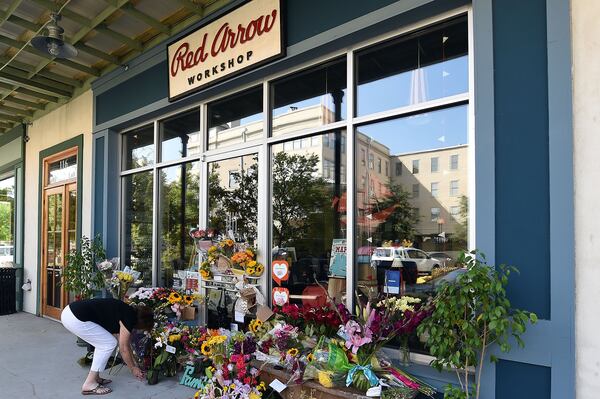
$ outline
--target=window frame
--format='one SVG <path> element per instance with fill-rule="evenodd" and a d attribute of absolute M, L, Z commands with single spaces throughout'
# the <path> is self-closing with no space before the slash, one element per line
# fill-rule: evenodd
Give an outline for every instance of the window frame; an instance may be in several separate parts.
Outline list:
<path fill-rule="evenodd" d="M 445 108 L 467 104 L 468 139 L 467 164 L 474 165 L 475 156 L 474 125 L 473 30 L 472 5 L 464 5 L 343 48 L 298 64 L 293 67 L 235 87 L 175 110 L 120 129 L 119 154 L 122 154 L 123 134 L 150 123 L 154 124 L 155 161 L 153 165 L 127 170 L 122 169 L 123 156 L 119 156 L 119 196 L 120 200 L 118 220 L 119 226 L 119 256 L 123 256 L 123 176 L 145 171 L 153 171 L 153 253 L 152 282 L 156 286 L 158 273 L 158 239 L 157 235 L 158 201 L 158 186 L 157 171 L 164 167 L 196 161 L 200 161 L 200 207 L 198 224 L 206 228 L 208 220 L 208 193 L 207 180 L 209 163 L 242 155 L 258 154 L 258 260 L 270 267 L 271 217 L 269 202 L 271 194 L 269 190 L 271 170 L 270 154 L 272 145 L 295 139 L 299 139 L 337 130 L 345 129 L 347 142 L 346 159 L 347 215 L 347 271 L 346 284 L 347 292 L 353 292 L 355 275 L 353 268 L 356 252 L 355 224 L 357 213 L 355 196 L 359 186 L 355 170 L 360 159 L 356 151 L 355 139 L 356 135 L 355 129 L 361 125 L 423 112 L 427 110 Z M 356 87 L 355 62 L 358 52 L 416 32 L 458 18 L 464 18 L 468 32 L 468 75 L 469 83 L 467 92 L 438 99 L 361 116 L 356 115 Z M 347 78 L 346 118 L 340 121 L 271 137 L 272 125 L 272 83 L 282 78 L 334 61 L 346 56 Z M 263 92 L 263 131 L 260 139 L 208 150 L 207 107 L 209 103 L 243 92 L 262 84 Z M 160 158 L 159 123 L 167 118 L 188 112 L 195 107 L 200 114 L 200 150 L 198 154 L 166 162 L 157 162 Z M 474 166 L 468 169 L 468 187 L 469 203 L 475 205 Z M 259 281 L 270 304 L 271 274 L 267 271 Z M 469 205 L 469 220 L 470 242 L 474 242 L 476 232 L 474 223 L 475 207 Z M 374 170 L 374 159 L 366 159 L 368 169 Z M 353 309 L 354 298 L 348 295 L 347 305 Z M 366 179 L 368 191 L 372 188 Z"/>

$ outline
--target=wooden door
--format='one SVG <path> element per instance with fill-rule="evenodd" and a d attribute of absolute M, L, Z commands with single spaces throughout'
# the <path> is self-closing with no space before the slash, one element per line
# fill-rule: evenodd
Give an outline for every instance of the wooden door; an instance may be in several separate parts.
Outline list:
<path fill-rule="evenodd" d="M 78 239 L 77 234 L 77 190 L 76 177 L 72 176 L 68 170 L 65 174 L 60 168 L 70 168 L 76 160 L 72 158 L 76 152 L 76 148 L 50 158 L 44 161 L 44 176 L 42 227 L 42 255 L 41 262 L 42 286 L 41 309 L 44 316 L 59 319 L 61 311 L 68 303 L 68 294 L 63 288 L 61 279 L 66 260 L 66 255 L 72 250 L 76 249 Z"/>

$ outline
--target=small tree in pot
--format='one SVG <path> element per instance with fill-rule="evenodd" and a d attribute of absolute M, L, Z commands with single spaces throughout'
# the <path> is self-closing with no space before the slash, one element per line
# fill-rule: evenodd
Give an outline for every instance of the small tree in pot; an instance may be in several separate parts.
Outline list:
<path fill-rule="evenodd" d="M 70 252 L 66 258 L 66 264 L 63 271 L 62 278 L 62 282 L 65 289 L 75 295 L 75 300 L 88 299 L 93 296 L 94 291 L 104 286 L 104 282 L 103 277 L 96 265 L 96 262 L 105 258 L 105 252 L 100 239 L 98 235 L 92 240 L 84 236 L 81 239 L 79 248 Z"/>
<path fill-rule="evenodd" d="M 460 387 L 448 385 L 445 392 L 445 399 L 479 399 L 481 375 L 487 361 L 486 352 L 492 345 L 498 345 L 502 352 L 511 351 L 510 338 L 514 339 L 520 347 L 525 346 L 521 336 L 525 331 L 528 324 L 537 322 L 537 316 L 533 313 L 512 308 L 506 294 L 506 287 L 509 275 L 518 269 L 503 266 L 495 268 L 484 263 L 486 257 L 476 251 L 462 255 L 459 263 L 466 265 L 466 271 L 453 282 L 442 285 L 435 298 L 434 311 L 418 328 L 418 333 L 428 335 L 427 344 L 431 354 L 436 357 L 431 363 L 438 371 L 447 368 L 456 370 Z M 495 363 L 497 359 L 492 355 L 489 360 Z M 471 368 L 476 371 L 472 376 Z"/>

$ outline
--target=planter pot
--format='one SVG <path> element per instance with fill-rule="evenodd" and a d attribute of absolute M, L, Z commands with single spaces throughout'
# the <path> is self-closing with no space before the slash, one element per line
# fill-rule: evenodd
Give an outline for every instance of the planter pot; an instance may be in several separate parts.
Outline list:
<path fill-rule="evenodd" d="M 159 377 L 159 370 L 152 369 L 148 371 L 147 376 L 147 381 L 148 385 L 155 385 L 158 383 Z"/>

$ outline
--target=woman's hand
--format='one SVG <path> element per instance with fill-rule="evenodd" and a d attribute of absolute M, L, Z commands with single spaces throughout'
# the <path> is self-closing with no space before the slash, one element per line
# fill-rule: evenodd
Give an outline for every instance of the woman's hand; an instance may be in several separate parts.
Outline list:
<path fill-rule="evenodd" d="M 137 378 L 139 380 L 143 380 L 144 378 L 144 374 L 140 368 L 136 366 L 135 365 L 132 369 L 132 373 L 136 379 Z"/>

